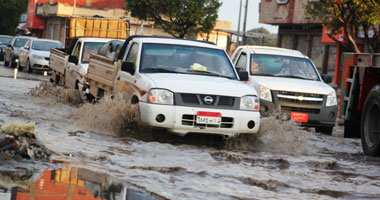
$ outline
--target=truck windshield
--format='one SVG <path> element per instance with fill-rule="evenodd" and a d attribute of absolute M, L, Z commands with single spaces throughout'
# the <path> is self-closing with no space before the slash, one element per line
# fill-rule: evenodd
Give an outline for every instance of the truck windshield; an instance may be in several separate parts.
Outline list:
<path fill-rule="evenodd" d="M 166 44 L 152 44 L 148 43 L 143 45 L 143 49 L 141 58 L 140 73 L 176 73 L 193 74 L 223 77 L 233 79 L 237 79 L 236 75 L 230 62 L 229 61 L 227 56 L 223 50 L 189 46 Z"/>
<path fill-rule="evenodd" d="M 90 59 L 90 55 L 92 54 L 96 54 L 101 47 L 106 43 L 104 42 L 85 42 L 84 44 L 82 56 L 82 63 L 88 63 Z"/>
<path fill-rule="evenodd" d="M 51 48 L 62 48 L 63 44 L 58 42 L 44 41 L 34 41 L 32 47 L 33 50 L 44 51 L 50 51 Z"/>
<path fill-rule="evenodd" d="M 317 72 L 309 59 L 303 58 L 274 55 L 252 54 L 250 62 L 250 74 L 260 76 L 270 76 L 292 78 L 303 79 L 319 81 L 320 80 Z"/>
<path fill-rule="evenodd" d="M 0 37 L 0 41 L 2 45 L 9 45 L 12 40 L 12 37 Z"/>
<path fill-rule="evenodd" d="M 24 46 L 25 44 L 28 40 L 29 39 L 23 38 L 17 38 L 14 43 L 14 47 L 18 47 L 17 48 Z"/>

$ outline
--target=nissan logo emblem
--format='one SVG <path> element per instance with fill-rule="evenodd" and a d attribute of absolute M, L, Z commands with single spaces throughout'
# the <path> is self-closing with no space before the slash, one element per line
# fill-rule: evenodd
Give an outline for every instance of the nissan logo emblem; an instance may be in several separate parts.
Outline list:
<path fill-rule="evenodd" d="M 211 96 L 207 96 L 204 98 L 204 102 L 207 104 L 211 104 L 215 101 L 214 100 Z"/>

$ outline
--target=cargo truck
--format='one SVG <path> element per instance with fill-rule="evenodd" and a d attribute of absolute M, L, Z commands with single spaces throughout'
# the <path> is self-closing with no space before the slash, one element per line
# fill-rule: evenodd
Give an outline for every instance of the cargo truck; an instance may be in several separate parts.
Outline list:
<path fill-rule="evenodd" d="M 344 121 L 344 136 L 350 138 L 361 138 L 363 150 L 365 154 L 373 156 L 380 156 L 380 54 L 362 53 L 342 53 L 342 64 L 341 68 L 336 75 L 340 77 L 341 82 L 340 83 L 341 91 L 339 107 L 339 118 Z"/>

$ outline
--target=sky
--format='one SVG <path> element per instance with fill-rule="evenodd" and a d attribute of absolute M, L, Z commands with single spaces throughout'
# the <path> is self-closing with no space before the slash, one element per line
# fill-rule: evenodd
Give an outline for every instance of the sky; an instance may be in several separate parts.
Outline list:
<path fill-rule="evenodd" d="M 219 14 L 218 20 L 223 20 L 232 22 L 232 29 L 236 31 L 238 26 L 239 12 L 240 0 L 221 0 L 222 4 L 222 5 L 219 9 L 219 11 L 218 16 Z M 277 33 L 278 31 L 278 26 L 275 26 L 264 24 L 259 23 L 259 6 L 260 0 L 248 0 L 248 6 L 247 21 L 246 30 L 250 30 L 254 28 L 264 27 L 265 28 L 272 33 Z M 243 25 L 245 10 L 242 6 L 241 21 L 240 29 L 242 32 L 243 28 Z M 246 0 L 242 0 L 243 7 L 245 4 Z"/>

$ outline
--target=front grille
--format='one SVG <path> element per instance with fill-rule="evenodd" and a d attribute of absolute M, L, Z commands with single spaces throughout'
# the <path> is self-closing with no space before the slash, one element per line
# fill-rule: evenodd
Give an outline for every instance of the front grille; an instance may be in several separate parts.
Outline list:
<path fill-rule="evenodd" d="M 325 95 L 312 93 L 291 92 L 289 91 L 276 91 L 276 95 L 280 103 L 290 103 L 304 105 L 323 105 Z M 303 100 L 299 100 L 299 97 L 304 98 Z"/>
<path fill-rule="evenodd" d="M 239 103 L 237 99 L 237 97 L 223 96 L 214 95 L 200 94 L 192 94 L 182 93 L 178 96 L 180 96 L 180 100 L 176 102 L 176 105 L 193 106 L 197 105 L 199 107 L 220 108 L 236 109 L 238 109 L 238 105 L 235 103 Z M 213 101 L 211 102 L 206 102 L 206 97 L 211 97 Z"/>
<path fill-rule="evenodd" d="M 232 128 L 233 126 L 234 121 L 233 118 L 229 117 L 222 117 L 221 119 L 221 123 L 219 127 L 219 125 L 201 124 L 197 124 L 196 121 L 196 115 L 190 115 L 186 114 L 182 116 L 182 125 L 187 126 L 199 127 L 216 128 Z"/>
<path fill-rule="evenodd" d="M 183 102 L 186 104 L 196 104 L 196 105 L 200 104 L 198 98 L 196 94 L 181 94 Z"/>
<path fill-rule="evenodd" d="M 307 105 L 322 105 L 323 103 L 323 101 L 314 101 L 302 100 L 302 101 L 295 99 L 291 99 L 278 97 L 278 99 L 280 102 L 289 103 L 293 103 Z"/>
<path fill-rule="evenodd" d="M 320 109 L 310 108 L 301 108 L 295 107 L 281 106 L 281 110 L 283 111 L 296 112 L 305 113 L 318 114 L 320 113 Z"/>
<path fill-rule="evenodd" d="M 277 91 L 277 94 L 285 95 L 294 96 L 312 97 L 315 98 L 323 98 L 324 95 L 320 94 L 310 93 L 292 92 L 288 91 Z"/>
<path fill-rule="evenodd" d="M 235 98 L 224 96 L 220 96 L 219 98 L 218 105 L 221 106 L 233 106 L 235 102 Z"/>

